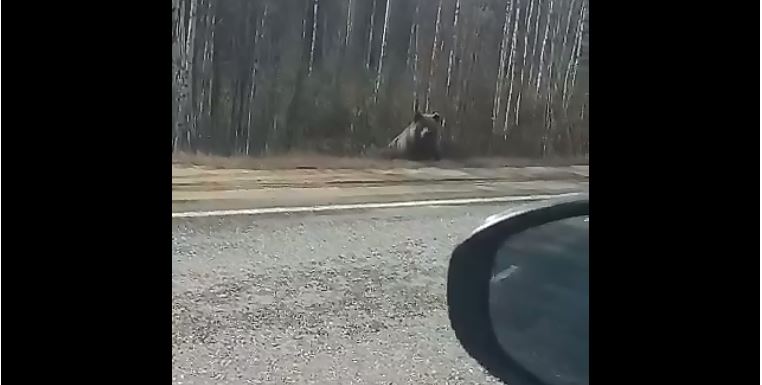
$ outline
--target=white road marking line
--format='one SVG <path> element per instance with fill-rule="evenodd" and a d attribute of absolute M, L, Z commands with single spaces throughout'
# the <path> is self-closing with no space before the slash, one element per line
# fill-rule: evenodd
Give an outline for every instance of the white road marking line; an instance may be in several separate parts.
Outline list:
<path fill-rule="evenodd" d="M 482 203 L 498 203 L 532 201 L 565 197 L 579 194 L 577 193 L 569 193 L 565 194 L 529 195 L 480 198 L 447 199 L 437 200 L 402 201 L 398 202 L 327 205 L 288 207 L 254 208 L 250 209 L 221 210 L 203 211 L 177 212 L 172 212 L 172 218 L 191 218 L 225 216 L 242 215 L 284 214 L 347 210 L 358 209 L 375 209 L 432 206 L 436 206 L 441 205 L 445 206 L 462 205 Z"/>

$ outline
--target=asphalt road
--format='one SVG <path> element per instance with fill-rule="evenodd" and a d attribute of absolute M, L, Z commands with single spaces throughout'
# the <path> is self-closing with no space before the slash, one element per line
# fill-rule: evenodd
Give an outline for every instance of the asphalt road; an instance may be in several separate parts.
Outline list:
<path fill-rule="evenodd" d="M 173 220 L 173 303 L 172 308 L 173 384 L 498 384 L 459 345 L 449 325 L 446 309 L 446 271 L 450 250 L 486 217 L 508 208 L 509 204 L 448 207 L 429 207 L 343 212 L 315 215 L 251 216 Z"/>

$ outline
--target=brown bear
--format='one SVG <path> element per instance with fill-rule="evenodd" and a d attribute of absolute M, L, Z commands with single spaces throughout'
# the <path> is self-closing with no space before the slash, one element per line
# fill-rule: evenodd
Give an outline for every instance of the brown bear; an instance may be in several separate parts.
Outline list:
<path fill-rule="evenodd" d="M 394 156 L 418 161 L 423 160 L 439 160 L 441 157 L 439 145 L 439 140 L 442 130 L 442 119 L 438 112 L 422 114 L 416 109 L 413 120 L 406 128 L 389 143 L 388 148 Z"/>

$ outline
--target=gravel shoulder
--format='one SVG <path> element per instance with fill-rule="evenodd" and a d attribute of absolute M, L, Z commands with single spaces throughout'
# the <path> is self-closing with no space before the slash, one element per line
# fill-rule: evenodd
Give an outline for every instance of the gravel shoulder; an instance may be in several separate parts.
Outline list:
<path fill-rule="evenodd" d="M 294 206 L 432 199 L 487 197 L 511 195 L 548 194 L 587 191 L 589 183 L 589 166 L 547 167 L 457 168 L 437 168 L 433 167 L 384 169 L 259 170 L 239 169 L 214 169 L 173 165 L 172 174 L 172 198 L 173 212 L 201 210 L 254 208 L 281 206 Z"/>

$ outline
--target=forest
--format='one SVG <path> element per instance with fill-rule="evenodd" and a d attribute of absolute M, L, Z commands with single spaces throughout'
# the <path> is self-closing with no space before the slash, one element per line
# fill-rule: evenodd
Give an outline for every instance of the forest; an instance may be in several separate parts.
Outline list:
<path fill-rule="evenodd" d="M 341 156 L 363 154 L 385 145 L 411 121 L 417 100 L 422 112 L 438 112 L 443 118 L 442 147 L 458 154 L 538 158 L 588 155 L 589 147 L 589 0 L 173 0 L 172 33 L 173 151 L 233 156 L 257 156 L 294 151 L 312 151 Z"/>

